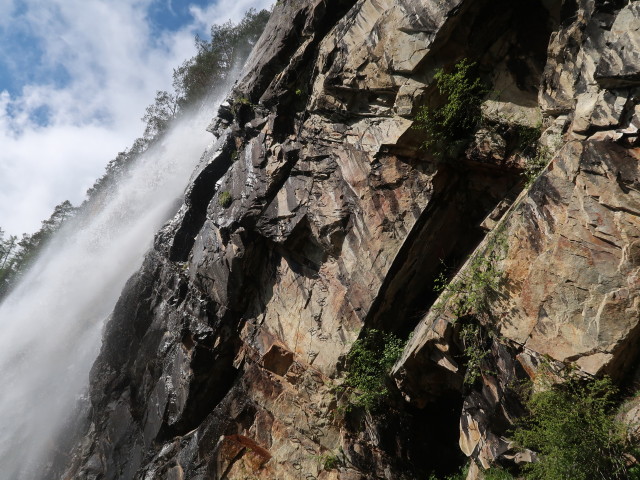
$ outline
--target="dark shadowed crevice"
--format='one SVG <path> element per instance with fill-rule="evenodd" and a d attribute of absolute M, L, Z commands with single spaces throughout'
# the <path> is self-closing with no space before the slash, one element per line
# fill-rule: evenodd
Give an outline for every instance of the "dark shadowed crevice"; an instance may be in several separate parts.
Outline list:
<path fill-rule="evenodd" d="M 480 223 L 520 180 L 519 175 L 514 172 L 495 173 L 472 169 L 467 172 L 443 166 L 434 180 L 434 192 L 432 198 L 404 242 L 393 263 L 365 320 L 366 327 L 393 331 L 402 336 L 408 335 L 438 296 L 433 291 L 433 279 L 446 267 L 453 268 L 461 264 L 483 239 L 486 232 L 480 228 Z M 491 185 L 491 189 L 473 188 L 471 184 L 482 185 L 481 179 Z"/>
<path fill-rule="evenodd" d="M 421 410 L 412 406 L 408 406 L 405 414 L 407 418 L 403 426 L 406 430 L 402 434 L 401 438 L 412 438 L 412 442 L 407 442 L 405 447 L 407 460 L 414 466 L 416 471 L 425 473 L 424 478 L 429 478 L 428 472 L 433 472 L 440 478 L 455 473 L 462 464 L 466 463 L 467 459 L 459 449 L 451 447 L 458 445 L 459 433 L 457 426 L 462 408 L 462 399 L 458 391 L 446 391 L 437 399 Z M 424 455 L 425 451 L 429 451 L 429 455 Z"/>
<path fill-rule="evenodd" d="M 178 230 L 175 235 L 169 253 L 170 261 L 186 261 L 195 241 L 195 237 L 202 227 L 206 219 L 207 208 L 216 191 L 215 185 L 229 169 L 233 163 L 232 154 L 232 142 L 230 137 L 226 142 L 221 153 L 208 164 L 196 178 L 190 191 L 185 199 L 188 208 Z"/>
<path fill-rule="evenodd" d="M 159 435 L 159 440 L 165 440 L 185 434 L 200 425 L 203 421 L 220 402 L 232 387 L 238 376 L 238 370 L 232 365 L 239 345 L 231 339 L 224 339 L 220 343 L 224 348 L 213 348 L 202 345 L 196 345 L 190 365 L 193 377 L 189 384 L 189 393 L 186 405 L 179 422 L 170 427 L 165 423 L 164 428 Z"/>
<path fill-rule="evenodd" d="M 370 473 L 370 478 L 421 478 L 428 479 L 432 473 L 436 473 L 438 478 L 453 473 L 464 463 L 466 458 L 457 447 L 458 437 L 457 426 L 462 408 L 463 399 L 458 390 L 446 390 L 439 397 L 421 409 L 400 401 L 390 408 L 386 407 L 367 419 L 363 411 L 353 411 L 347 415 L 345 428 L 350 432 L 346 437 L 345 453 L 349 465 L 361 471 Z M 392 477 L 385 476 L 385 472 L 376 471 L 381 455 L 391 467 L 388 472 L 394 472 Z M 371 441 L 376 444 L 375 452 L 370 450 Z"/>

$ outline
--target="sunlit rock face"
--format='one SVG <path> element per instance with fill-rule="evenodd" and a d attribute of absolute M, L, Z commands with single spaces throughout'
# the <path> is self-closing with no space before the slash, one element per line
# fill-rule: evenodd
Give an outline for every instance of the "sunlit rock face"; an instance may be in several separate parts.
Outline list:
<path fill-rule="evenodd" d="M 482 385 L 466 395 L 460 425 L 460 446 L 464 452 L 486 468 L 497 459 L 514 458 L 515 453 L 506 434 L 522 409 L 511 386 L 521 377 L 535 377 L 540 366 L 550 363 L 557 369 L 576 368 L 583 374 L 607 374 L 622 383 L 637 375 L 638 337 L 640 330 L 638 268 L 635 258 L 640 224 L 638 220 L 638 119 L 633 54 L 639 16 L 635 3 L 581 2 L 577 8 L 563 12 L 560 28 L 552 35 L 539 95 L 540 108 L 549 121 L 549 137 L 561 132 L 552 161 L 533 185 L 521 193 L 494 236 L 506 239 L 506 252 L 499 262 L 504 280 L 491 306 L 489 326 L 500 335 L 491 347 L 491 362 L 498 374 L 483 376 Z M 397 379 L 408 398 L 423 403 L 443 377 L 451 382 L 459 368 L 454 359 L 455 327 L 450 309 L 432 311 L 423 319 L 396 370 Z M 482 254 L 491 240 L 491 234 L 478 250 Z"/>
<path fill-rule="evenodd" d="M 140 271 L 130 279 L 106 329 L 101 353 L 92 370 L 90 426 L 69 460 L 69 479 L 247 479 L 322 479 L 413 478 L 431 470 L 450 472 L 468 456 L 485 467 L 496 458 L 515 458 L 506 433 L 523 409 L 511 385 L 534 374 L 542 358 L 574 364 L 588 374 L 607 372 L 621 379 L 636 369 L 638 326 L 638 240 L 636 74 L 633 59 L 638 11 L 633 2 L 592 2 L 436 0 L 284 0 L 275 5 L 272 17 L 232 93 L 209 127 L 218 139 L 195 172 L 179 213 L 159 231 Z M 412 128 L 418 106 L 439 104 L 433 77 L 439 68 L 449 69 L 463 57 L 474 60 L 484 81 L 493 86 L 483 110 L 494 123 L 539 128 L 551 163 L 530 187 L 522 179 L 523 161 L 498 131 L 479 136 L 457 159 L 443 163 L 421 147 L 424 133 Z M 497 231 L 506 241 L 498 266 L 505 281 L 482 321 L 493 331 L 487 367 L 473 385 L 465 385 L 459 326 L 446 303 L 435 308 L 434 280 L 445 266 L 459 266 L 477 250 L 480 254 Z M 368 328 L 384 329 L 405 337 L 415 332 L 393 374 L 399 387 L 379 416 L 340 409 L 336 393 L 352 343 Z M 328 466 L 326 456 L 339 459 Z"/>
<path fill-rule="evenodd" d="M 638 151 L 603 142 L 588 140 L 568 143 L 559 153 L 548 171 L 530 191 L 509 219 L 509 234 L 512 238 L 504 267 L 516 294 L 497 307 L 505 315 L 500 327 L 503 334 L 530 349 L 561 361 L 573 361 L 586 372 L 594 374 L 605 368 L 614 376 L 625 372 L 624 364 L 635 350 L 639 293 L 637 251 L 640 230 L 638 194 L 627 187 L 638 181 Z"/>

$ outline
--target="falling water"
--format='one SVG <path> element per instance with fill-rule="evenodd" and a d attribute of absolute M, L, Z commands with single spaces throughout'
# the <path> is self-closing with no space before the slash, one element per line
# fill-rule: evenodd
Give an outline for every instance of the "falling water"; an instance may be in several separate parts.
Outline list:
<path fill-rule="evenodd" d="M 151 246 L 154 234 L 173 213 L 201 153 L 214 138 L 204 130 L 213 110 L 202 108 L 198 114 L 186 115 L 155 145 L 142 155 L 132 167 L 128 176 L 119 183 L 107 205 L 89 219 L 62 229 L 33 267 L 0 307 L 0 479 L 36 479 L 44 459 L 55 449 L 54 440 L 88 384 L 88 373 L 98 353 L 104 323 L 113 308 L 126 281 L 141 265 L 144 254 Z M 218 102 L 208 102 L 216 108 Z"/>

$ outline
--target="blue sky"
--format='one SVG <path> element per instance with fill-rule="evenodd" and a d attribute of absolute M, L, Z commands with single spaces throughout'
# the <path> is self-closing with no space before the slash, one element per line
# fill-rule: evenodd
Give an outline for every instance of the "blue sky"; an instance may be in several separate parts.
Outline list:
<path fill-rule="evenodd" d="M 191 21 L 192 17 L 191 10 L 194 7 L 204 8 L 212 2 L 205 0 L 200 0 L 189 2 L 166 0 L 160 0 L 153 3 L 149 11 L 149 18 L 152 26 L 159 31 L 172 30 L 178 30 Z"/>
<path fill-rule="evenodd" d="M 83 200 L 85 192 L 102 173 L 105 164 L 141 134 L 143 126 L 140 120 L 147 105 L 152 103 L 156 89 L 170 89 L 172 70 L 195 53 L 194 34 L 206 35 L 212 24 L 239 20 L 248 8 L 269 8 L 273 0 L 0 0 L 0 227 L 13 234 L 35 231 L 56 205 L 67 199 L 77 204 Z"/>

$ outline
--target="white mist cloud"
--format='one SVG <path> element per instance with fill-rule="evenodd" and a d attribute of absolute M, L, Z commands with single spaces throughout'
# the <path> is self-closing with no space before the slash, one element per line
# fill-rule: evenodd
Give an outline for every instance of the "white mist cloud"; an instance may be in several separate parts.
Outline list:
<path fill-rule="evenodd" d="M 0 91 L 0 226 L 12 234 L 35 231 L 57 203 L 68 199 L 75 203 L 82 201 L 85 192 L 102 173 L 106 163 L 141 134 L 143 126 L 140 121 L 146 106 L 152 102 L 157 89 L 170 89 L 173 68 L 195 53 L 193 38 L 196 32 L 208 32 L 211 23 L 222 23 L 228 20 L 239 21 L 248 8 L 268 8 L 273 0 L 219 0 L 206 7 L 190 5 L 192 20 L 177 31 L 158 31 L 151 22 L 148 14 L 155 0 L 0 0 L 0 57 L 10 70 L 9 74 L 21 82 L 28 79 L 17 92 Z M 15 41 L 17 32 L 32 43 L 28 47 Z"/>

